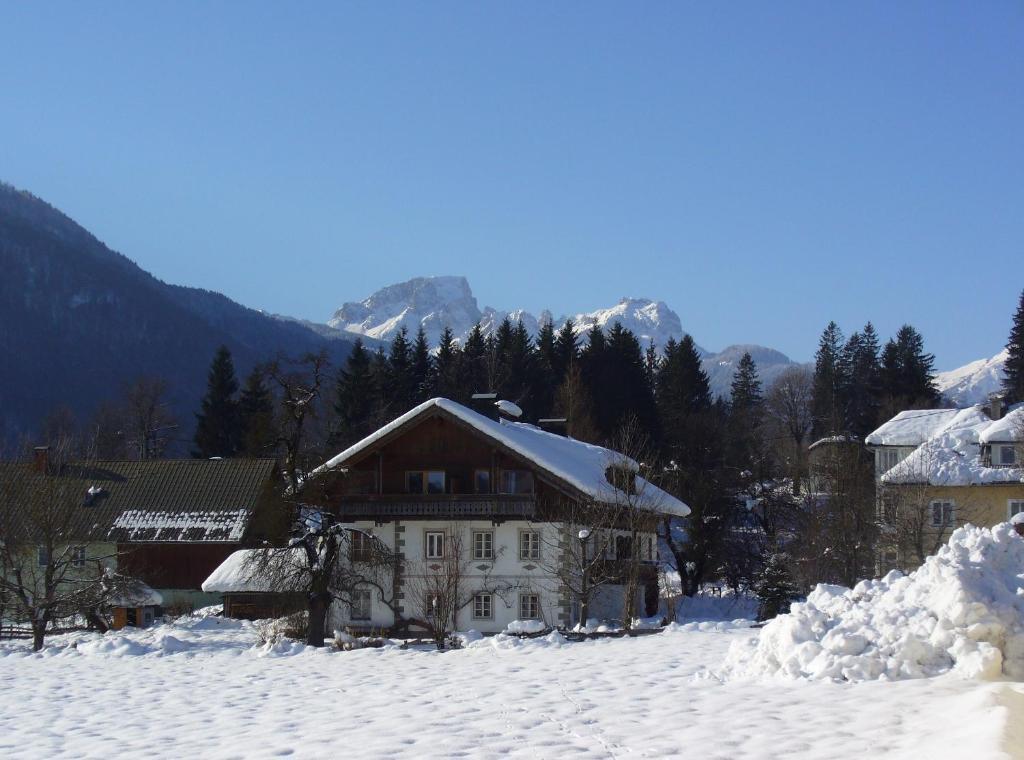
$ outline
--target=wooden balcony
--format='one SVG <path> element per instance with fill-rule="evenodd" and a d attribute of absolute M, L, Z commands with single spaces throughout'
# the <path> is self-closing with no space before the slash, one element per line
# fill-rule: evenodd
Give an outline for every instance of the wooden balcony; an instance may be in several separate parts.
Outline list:
<path fill-rule="evenodd" d="M 340 503 L 340 512 L 342 519 L 364 518 L 378 520 L 411 519 L 529 519 L 535 516 L 536 501 L 534 495 L 476 494 L 399 494 L 395 495 L 364 495 L 344 497 Z"/>

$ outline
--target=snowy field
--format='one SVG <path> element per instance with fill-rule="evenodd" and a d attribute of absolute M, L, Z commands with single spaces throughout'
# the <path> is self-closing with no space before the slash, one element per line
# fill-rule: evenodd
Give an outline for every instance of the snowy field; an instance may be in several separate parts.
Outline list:
<path fill-rule="evenodd" d="M 0 757 L 105 757 L 135 754 L 163 757 L 241 758 L 282 756 L 367 758 L 414 757 L 540 757 L 829 758 L 1015 758 L 1012 747 L 1024 747 L 1024 736 L 1012 734 L 1011 714 L 1024 723 L 1024 685 L 1006 681 L 983 683 L 949 676 L 892 682 L 835 683 L 830 681 L 722 679 L 716 674 L 731 643 L 758 635 L 756 630 L 723 624 L 689 624 L 649 637 L 566 643 L 555 634 L 545 639 L 521 640 L 502 636 L 476 641 L 461 650 L 447 652 L 390 648 L 345 652 L 308 649 L 299 644 L 260 648 L 253 625 L 215 618 L 185 618 L 155 628 L 123 634 L 76 634 L 51 638 L 45 651 L 32 655 L 24 642 L 0 643 Z"/>

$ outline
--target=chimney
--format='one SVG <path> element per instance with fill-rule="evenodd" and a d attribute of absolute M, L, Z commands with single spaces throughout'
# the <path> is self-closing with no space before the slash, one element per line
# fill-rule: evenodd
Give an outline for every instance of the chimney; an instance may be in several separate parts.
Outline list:
<path fill-rule="evenodd" d="M 545 431 L 555 434 L 564 436 L 568 436 L 568 422 L 567 418 L 543 418 L 538 420 L 538 426 Z"/>
<path fill-rule="evenodd" d="M 1004 410 L 1004 401 L 1003 394 L 999 393 L 993 393 L 989 395 L 990 409 L 989 413 L 992 420 L 998 420 L 1002 418 Z"/>
<path fill-rule="evenodd" d="M 471 397 L 471 408 L 475 411 L 494 420 L 498 420 L 498 415 L 496 407 L 494 405 L 497 398 L 497 393 L 474 393 Z"/>
<path fill-rule="evenodd" d="M 48 458 L 49 446 L 39 446 L 34 448 L 33 459 L 33 468 L 37 473 L 46 474 L 48 471 Z"/>

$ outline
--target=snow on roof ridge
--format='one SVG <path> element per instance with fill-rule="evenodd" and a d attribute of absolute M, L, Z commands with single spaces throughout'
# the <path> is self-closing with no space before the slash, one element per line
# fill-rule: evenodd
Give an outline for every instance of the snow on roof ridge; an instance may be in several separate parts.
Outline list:
<path fill-rule="evenodd" d="M 420 404 L 332 458 L 313 471 L 313 475 L 333 469 L 433 407 L 442 409 L 484 434 L 500 442 L 528 460 L 532 461 L 588 496 L 601 500 L 614 496 L 615 488 L 606 480 L 605 471 L 610 464 L 625 464 L 635 471 L 640 468 L 636 462 L 622 453 L 543 430 L 527 423 L 507 421 L 497 422 L 459 403 L 443 397 L 435 397 Z M 651 494 L 649 498 L 640 497 L 648 506 L 656 511 L 683 516 L 689 514 L 689 506 L 637 475 L 640 485 L 650 486 L 643 492 Z"/>

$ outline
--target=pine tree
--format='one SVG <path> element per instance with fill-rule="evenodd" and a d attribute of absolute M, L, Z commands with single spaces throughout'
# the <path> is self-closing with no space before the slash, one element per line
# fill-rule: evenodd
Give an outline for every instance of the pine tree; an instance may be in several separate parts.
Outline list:
<path fill-rule="evenodd" d="M 729 412 L 728 441 L 729 457 L 733 466 L 742 470 L 753 471 L 760 458 L 758 452 L 764 413 L 764 403 L 761 384 L 756 364 L 747 351 L 738 363 L 731 386 L 731 400 Z"/>
<path fill-rule="evenodd" d="M 491 388 L 489 383 L 488 362 L 488 341 L 484 338 L 481 325 L 477 324 L 472 329 L 467 337 L 465 344 L 459 356 L 457 373 L 458 377 L 459 400 L 467 404 L 474 393 L 490 392 Z"/>
<path fill-rule="evenodd" d="M 843 372 L 844 368 L 841 359 L 841 348 L 843 344 L 842 332 L 833 320 L 825 328 L 819 342 L 819 347 L 815 356 L 815 365 L 812 408 L 814 421 L 812 436 L 816 439 L 845 432 L 845 400 L 843 396 L 846 383 Z"/>
<path fill-rule="evenodd" d="M 764 621 L 788 612 L 792 602 L 799 598 L 798 592 L 789 569 L 789 558 L 787 554 L 779 552 L 770 554 L 762 571 L 758 578 L 754 589 L 759 599 L 758 620 Z"/>
<path fill-rule="evenodd" d="M 635 334 L 616 321 L 607 334 L 607 347 L 602 398 L 604 403 L 608 437 L 613 440 L 619 436 L 620 431 L 628 421 L 635 421 L 651 442 L 659 440 L 659 422 L 653 392 L 646 373 L 643 351 Z"/>
<path fill-rule="evenodd" d="M 428 381 L 428 396 L 437 396 L 454 399 L 459 398 L 458 379 L 457 374 L 459 355 L 459 349 L 452 330 L 446 326 L 439 339 L 438 351 L 432 364 L 432 369 Z"/>
<path fill-rule="evenodd" d="M 555 374 L 555 383 L 560 384 L 564 379 L 569 366 L 579 358 L 579 340 L 573 320 L 569 319 L 558 332 L 555 338 L 552 364 L 552 368 Z"/>
<path fill-rule="evenodd" d="M 934 383 L 934 355 L 925 353 L 922 336 L 911 325 L 903 325 L 894 339 L 888 341 L 882 353 L 880 377 L 881 381 L 883 405 L 883 416 L 890 416 L 907 409 L 935 407 L 941 397 Z"/>
<path fill-rule="evenodd" d="M 257 367 L 248 375 L 239 400 L 239 409 L 241 420 L 242 436 L 241 453 L 250 457 L 265 457 L 273 452 L 276 441 L 273 398 L 264 381 L 263 368 Z"/>
<path fill-rule="evenodd" d="M 1008 355 L 1004 367 L 1003 389 L 1011 403 L 1024 401 L 1024 291 L 1022 291 L 1007 345 Z"/>
<path fill-rule="evenodd" d="M 331 440 L 333 446 L 347 446 L 359 440 L 370 433 L 375 419 L 378 403 L 372 358 L 365 348 L 361 339 L 357 338 L 345 364 L 338 373 L 335 388 L 334 410 L 337 418 L 337 429 Z"/>
<path fill-rule="evenodd" d="M 207 391 L 201 402 L 201 412 L 196 415 L 197 425 L 194 439 L 195 447 L 191 453 L 198 458 L 221 457 L 231 457 L 237 454 L 241 444 L 241 426 L 237 400 L 235 396 L 238 390 L 238 384 L 230 351 L 225 345 L 217 350 L 208 374 Z"/>
<path fill-rule="evenodd" d="M 413 387 L 413 403 L 419 403 L 427 399 L 432 371 L 432 362 L 429 343 L 426 337 L 422 324 L 417 333 L 412 349 L 412 356 L 411 371 Z"/>
<path fill-rule="evenodd" d="M 876 427 L 879 421 L 880 371 L 877 334 L 869 321 L 862 332 L 853 332 L 843 348 L 840 361 L 843 384 L 842 395 L 845 400 L 843 429 L 861 440 Z"/>
<path fill-rule="evenodd" d="M 387 360 L 387 369 L 386 396 L 392 413 L 397 416 L 403 414 L 414 406 L 416 402 L 416 379 L 413 373 L 413 362 L 412 349 L 407 337 L 407 330 L 403 327 L 392 340 Z"/>

